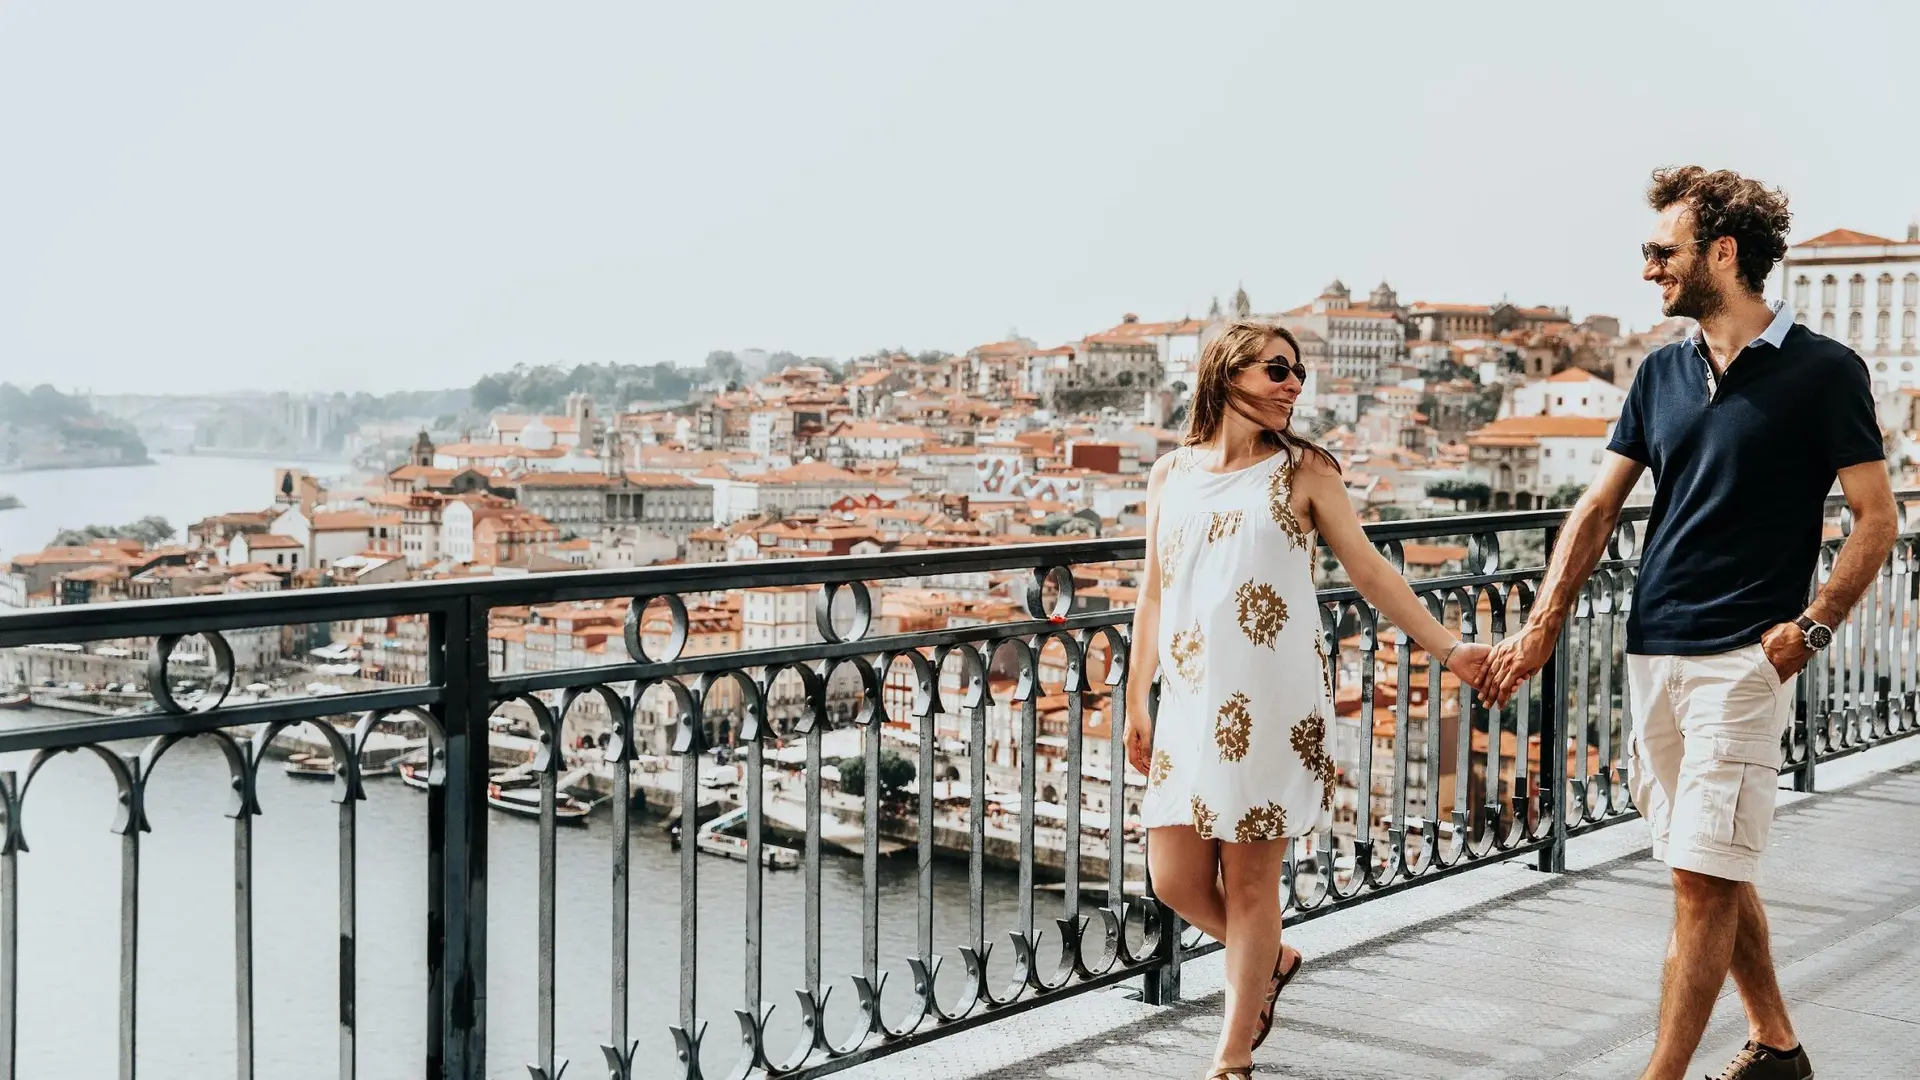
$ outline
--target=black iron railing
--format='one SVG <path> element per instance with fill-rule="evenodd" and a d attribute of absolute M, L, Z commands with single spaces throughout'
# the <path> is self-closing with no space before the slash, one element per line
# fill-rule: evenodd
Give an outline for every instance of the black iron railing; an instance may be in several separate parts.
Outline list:
<path fill-rule="evenodd" d="M 1150 899 L 1141 832 L 1128 822 L 1145 780 L 1123 766 L 1129 610 L 1093 583 L 1126 579 L 1144 551 L 1132 538 L 884 556 L 657 568 L 33 610 L 0 616 L 0 649 L 134 642 L 149 655 L 144 712 L 0 730 L 0 753 L 33 755 L 0 778 L 0 1078 L 18 1072 L 20 870 L 35 779 L 53 756 L 82 749 L 103 762 L 117 791 L 120 863 L 119 1075 L 135 1076 L 142 934 L 140 870 L 148 785 L 171 748 L 196 737 L 218 746 L 232 790 L 235 1061 L 239 1077 L 256 1075 L 254 825 L 267 755 L 299 730 L 326 750 L 338 827 L 338 1074 L 357 1075 L 362 980 L 385 977 L 359 955 L 358 817 L 376 747 L 416 738 L 426 792 L 424 1075 L 472 1080 L 486 1076 L 490 1007 L 533 1011 L 530 1044 L 516 1050 L 535 1078 L 558 1080 L 559 899 L 605 888 L 608 1024 L 599 1050 L 610 1076 L 819 1076 L 1097 988 L 1139 980 L 1149 1001 L 1176 998 L 1182 962 L 1213 948 Z M 1547 669 L 1505 710 L 1489 710 L 1346 587 L 1321 592 L 1335 699 L 1340 797 L 1333 834 L 1292 842 L 1283 881 L 1290 923 L 1512 857 L 1560 869 L 1568 837 L 1632 817 L 1624 782 L 1627 717 L 1621 656 L 1643 512 L 1630 510 Z M 1784 760 L 1796 787 L 1812 788 L 1816 763 L 1916 731 L 1917 538 L 1905 531 L 1872 594 L 1805 680 Z M 1414 584 L 1433 612 L 1476 641 L 1497 641 L 1525 619 L 1563 512 L 1540 511 L 1375 524 L 1368 534 L 1401 567 L 1409 543 L 1457 542 L 1466 555 Z M 239 673 L 222 636 L 242 629 L 399 618 L 426 620 L 426 683 L 231 704 Z M 488 952 L 523 943 L 488 936 L 489 814 L 497 717 L 512 714 L 529 729 L 537 802 L 536 984 L 517 1001 L 488 997 Z M 635 984 L 664 978 L 631 966 L 636 945 L 674 932 L 632 922 L 636 805 L 679 805 L 677 1009 L 635 1017 Z M 627 601 L 624 631 L 601 665 L 554 670 L 498 670 L 489 638 L 492 612 L 529 605 Z M 811 589 L 811 641 L 700 653 L 691 615 L 720 596 Z M 701 900 L 703 805 L 727 799 L 709 785 L 718 730 L 736 744 L 744 878 L 724 925 Z M 953 598 L 1012 601 L 1016 617 L 930 631 L 892 627 L 876 584 L 907 577 L 920 586 L 950 582 Z M 563 778 L 586 774 L 610 805 L 610 878 L 561 877 Z M 737 1038 L 709 1027 L 701 946 L 715 936 L 739 943 Z M 787 849 L 797 857 L 801 895 L 798 939 L 770 928 L 766 885 Z M 858 922 L 859 965 L 842 985 L 825 968 L 823 939 Z M 900 967 L 883 959 L 883 908 L 912 907 L 910 953 Z M 859 910 L 828 909 L 822 878 L 857 866 Z M 675 1053 L 644 1061 L 637 1028 L 670 1027 Z M 796 951 L 799 986 L 768 986 L 769 955 Z M 956 902 L 967 912 L 957 948 L 935 931 L 938 912 Z M 882 779 L 896 750 L 912 761 L 913 781 L 890 792 Z M 828 778 L 828 766 L 864 773 L 858 797 Z M 189 696 L 177 672 L 188 651 L 204 661 Z M 989 885 L 1010 887 L 1015 903 L 991 911 Z M 937 888 L 965 870 L 964 902 Z M 829 740 L 854 741 L 858 753 L 834 760 Z M 798 1017 L 771 1019 L 788 991 Z"/>

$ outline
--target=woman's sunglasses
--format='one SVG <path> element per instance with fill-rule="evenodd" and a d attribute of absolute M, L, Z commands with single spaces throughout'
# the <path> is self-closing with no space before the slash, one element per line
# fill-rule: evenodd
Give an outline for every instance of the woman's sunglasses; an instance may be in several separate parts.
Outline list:
<path fill-rule="evenodd" d="M 1290 365 L 1278 358 L 1264 362 L 1266 373 L 1271 381 L 1277 385 L 1286 383 L 1289 374 L 1298 379 L 1304 387 L 1308 372 L 1304 363 L 1296 361 Z"/>

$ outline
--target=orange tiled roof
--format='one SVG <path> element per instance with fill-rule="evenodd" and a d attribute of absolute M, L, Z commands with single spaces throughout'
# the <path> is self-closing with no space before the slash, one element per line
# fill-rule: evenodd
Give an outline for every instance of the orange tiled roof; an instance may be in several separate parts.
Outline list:
<path fill-rule="evenodd" d="M 1900 242 L 1891 239 L 1848 229 L 1834 229 L 1794 245 L 1794 247 L 1844 246 L 1851 245 L 1892 245 Z"/>
<path fill-rule="evenodd" d="M 1470 441 L 1486 437 L 1606 437 L 1611 423 L 1605 419 L 1571 416 L 1532 416 L 1503 418 L 1491 422 L 1469 437 Z"/>

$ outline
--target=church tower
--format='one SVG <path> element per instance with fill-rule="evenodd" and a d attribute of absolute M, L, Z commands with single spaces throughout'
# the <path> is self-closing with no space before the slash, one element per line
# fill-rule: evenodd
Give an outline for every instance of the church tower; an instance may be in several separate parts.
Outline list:
<path fill-rule="evenodd" d="M 609 428 L 602 437 L 601 451 L 603 474 L 610 479 L 621 477 L 624 472 L 624 446 L 621 433 L 616 428 Z"/>
<path fill-rule="evenodd" d="M 1251 314 L 1250 300 L 1244 287 L 1238 287 L 1233 300 L 1233 308 L 1236 318 L 1241 319 L 1248 318 Z"/>
<path fill-rule="evenodd" d="M 411 451 L 411 463 L 416 466 L 427 468 L 432 467 L 436 450 L 427 431 L 423 428 L 418 434 Z"/>

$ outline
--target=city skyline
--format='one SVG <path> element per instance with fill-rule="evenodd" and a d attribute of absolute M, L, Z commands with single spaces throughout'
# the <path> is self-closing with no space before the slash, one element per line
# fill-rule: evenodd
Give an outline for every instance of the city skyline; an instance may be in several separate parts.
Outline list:
<path fill-rule="evenodd" d="M 986 4 L 937 15 L 882 9 L 637 14 L 612 8 L 529 19 L 481 9 L 452 24 L 419 11 L 382 11 L 378 32 L 338 10 L 122 12 L 108 25 L 59 8 L 0 12 L 0 135 L 28 165 L 0 178 L 0 379 L 108 389 L 394 390 L 458 387 L 518 363 L 697 363 L 710 350 L 754 347 L 844 358 L 885 346 L 958 351 L 1017 331 L 1048 347 L 1138 314 L 1149 320 L 1199 315 L 1243 285 L 1261 312 L 1306 303 L 1334 276 L 1361 292 L 1385 278 L 1407 301 L 1560 304 L 1645 327 L 1659 314 L 1632 252 L 1651 221 L 1640 194 L 1650 168 L 1686 160 L 1733 167 L 1784 187 L 1794 200 L 1796 241 L 1839 227 L 1898 237 L 1920 211 L 1920 195 L 1879 177 L 1913 176 L 1920 150 L 1888 126 L 1920 88 L 1901 46 L 1920 35 L 1920 13 L 1860 5 L 1801 26 L 1794 6 L 1741 4 L 1672 11 L 1636 4 L 1577 19 L 1511 5 L 1459 13 L 1398 10 L 1386 31 L 1326 12 L 1223 7 L 1168 23 L 1143 7 L 1035 11 Z"/>

